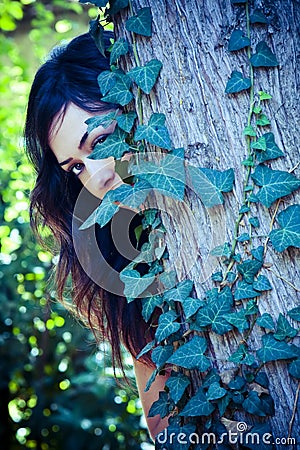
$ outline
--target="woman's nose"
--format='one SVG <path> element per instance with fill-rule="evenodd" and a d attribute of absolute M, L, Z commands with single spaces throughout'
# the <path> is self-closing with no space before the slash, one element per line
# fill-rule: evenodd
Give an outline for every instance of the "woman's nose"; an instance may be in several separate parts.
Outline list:
<path fill-rule="evenodd" d="M 113 157 L 101 160 L 94 160 L 87 158 L 83 161 L 85 165 L 86 174 L 87 178 L 86 182 L 96 184 L 98 188 L 102 189 L 106 187 L 116 176 L 115 167 L 115 162 Z"/>

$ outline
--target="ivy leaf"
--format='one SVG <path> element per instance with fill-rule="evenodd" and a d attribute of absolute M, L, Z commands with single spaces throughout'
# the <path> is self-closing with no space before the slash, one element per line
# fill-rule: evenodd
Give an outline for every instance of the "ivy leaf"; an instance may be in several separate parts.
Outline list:
<path fill-rule="evenodd" d="M 80 227 L 80 230 L 83 230 L 95 225 L 97 223 L 102 227 L 108 223 L 119 209 L 119 206 L 112 202 L 111 196 L 106 194 L 103 199 L 101 203 L 85 221 Z"/>
<path fill-rule="evenodd" d="M 256 125 L 259 126 L 265 126 L 270 125 L 270 121 L 266 115 L 262 113 L 260 113 L 256 121 Z"/>
<path fill-rule="evenodd" d="M 203 354 L 207 347 L 207 343 L 205 338 L 198 336 L 194 336 L 190 341 L 184 344 L 178 348 L 168 360 L 167 363 L 174 364 L 187 369 L 197 369 L 203 372 L 207 370 L 211 365 L 209 359 Z"/>
<path fill-rule="evenodd" d="M 193 281 L 189 280 L 183 280 L 174 288 L 168 291 L 164 294 L 164 301 L 168 302 L 169 304 L 172 300 L 173 301 L 181 302 L 189 296 L 192 290 L 193 286 Z"/>
<path fill-rule="evenodd" d="M 255 23 L 268 24 L 268 20 L 261 10 L 257 9 L 255 9 L 253 13 L 250 16 L 250 23 L 254 24 Z"/>
<path fill-rule="evenodd" d="M 250 126 L 246 126 L 243 131 L 243 134 L 246 136 L 256 137 L 256 133 L 252 125 L 248 125 Z"/>
<path fill-rule="evenodd" d="M 116 84 L 117 78 L 116 72 L 114 72 L 106 70 L 102 72 L 98 75 L 97 80 L 99 87 L 100 91 L 103 96 L 107 94 L 111 88 Z"/>
<path fill-rule="evenodd" d="M 147 94 L 149 94 L 155 84 L 160 71 L 162 67 L 162 63 L 157 59 L 153 59 L 145 65 L 140 67 L 136 67 L 130 70 L 129 75 L 142 90 Z"/>
<path fill-rule="evenodd" d="M 134 111 L 133 111 L 128 112 L 128 113 L 117 116 L 116 118 L 119 128 L 128 133 L 130 133 L 137 115 Z"/>
<path fill-rule="evenodd" d="M 299 248 L 300 246 L 300 223 L 299 219 L 300 215 L 300 205 L 291 205 L 277 215 L 277 220 L 281 227 L 281 228 L 273 230 L 271 232 L 269 235 L 272 244 L 277 251 L 282 252 L 287 248 L 291 246 Z"/>
<path fill-rule="evenodd" d="M 111 86 L 108 92 L 103 96 L 101 100 L 108 103 L 115 103 L 124 106 L 128 104 L 133 98 L 133 95 L 130 90 L 131 84 L 131 80 L 128 75 L 118 72 L 114 72 L 115 77 L 110 77 L 107 75 L 105 79 L 106 83 L 105 85 L 107 89 L 107 83 Z M 102 81 L 101 77 L 99 83 L 99 75 L 98 78 L 98 85 Z"/>
<path fill-rule="evenodd" d="M 222 204 L 224 200 L 222 192 L 230 192 L 233 187 L 234 177 L 234 173 L 233 169 L 229 169 L 224 171 L 220 171 L 212 169 L 200 168 L 189 165 L 188 170 L 189 176 L 191 180 L 191 187 L 194 191 L 194 192 L 200 196 L 201 200 L 206 207 L 212 207 L 216 205 Z"/>
<path fill-rule="evenodd" d="M 261 295 L 261 293 L 257 291 L 256 292 L 250 283 L 249 285 L 246 281 L 242 280 L 237 283 L 236 289 L 234 294 L 234 298 L 236 301 L 239 300 L 250 298 L 254 298 L 260 295 Z"/>
<path fill-rule="evenodd" d="M 251 143 L 251 147 L 252 149 L 265 151 L 266 149 L 266 141 L 264 135 L 260 137 L 255 141 Z"/>
<path fill-rule="evenodd" d="M 182 305 L 186 319 L 187 319 L 194 315 L 199 309 L 201 307 L 205 305 L 205 303 L 204 301 L 197 298 L 190 297 L 186 297 L 182 302 Z"/>
<path fill-rule="evenodd" d="M 249 222 L 252 226 L 257 228 L 260 227 L 260 223 L 258 218 L 256 217 L 251 217 L 249 220 Z M 257 259 L 256 257 L 255 259 Z"/>
<path fill-rule="evenodd" d="M 135 33 L 141 35 L 149 37 L 152 35 L 152 20 L 151 9 L 150 7 L 140 8 L 135 16 L 131 17 L 126 21 L 126 25 L 125 26 L 127 30 Z"/>
<path fill-rule="evenodd" d="M 176 405 L 181 398 L 186 388 L 190 383 L 190 381 L 188 377 L 183 374 L 179 372 L 173 372 L 166 382 L 166 387 L 169 389 L 171 398 L 174 402 Z"/>
<path fill-rule="evenodd" d="M 262 267 L 262 262 L 259 261 L 254 259 L 255 260 L 246 260 L 242 263 L 238 265 L 237 264 L 237 268 L 238 272 L 242 275 L 244 280 L 248 283 L 253 283 L 254 279 L 254 277 Z"/>
<path fill-rule="evenodd" d="M 148 342 L 144 347 L 138 354 L 136 357 L 137 360 L 142 356 L 150 351 L 155 345 L 155 341 L 153 340 L 149 342 Z"/>
<path fill-rule="evenodd" d="M 273 202 L 279 198 L 283 197 L 290 194 L 294 191 L 300 187 L 300 181 L 296 177 L 289 173 L 285 171 L 273 170 L 266 166 L 262 165 L 258 165 L 255 171 L 252 175 L 252 177 L 256 185 L 261 186 L 260 190 L 256 195 L 260 202 L 267 207 L 270 207 Z M 293 212 L 291 211 L 286 215 L 288 216 Z"/>
<path fill-rule="evenodd" d="M 88 125 L 87 130 L 87 134 L 91 133 L 91 131 L 100 126 L 104 128 L 108 128 L 116 118 L 116 111 L 115 111 L 105 114 L 99 115 L 92 117 L 91 117 L 84 122 Z"/>
<path fill-rule="evenodd" d="M 296 307 L 288 311 L 287 313 L 293 320 L 298 321 L 300 322 L 300 306 Z"/>
<path fill-rule="evenodd" d="M 109 1 L 110 7 L 108 11 L 110 15 L 114 15 L 116 14 L 122 9 L 127 7 L 129 3 L 129 0 L 111 0 Z"/>
<path fill-rule="evenodd" d="M 282 341 L 287 338 L 292 338 L 297 335 L 298 330 L 297 330 L 291 326 L 287 319 L 280 313 L 278 318 L 276 332 L 273 337 L 277 339 L 277 340 Z"/>
<path fill-rule="evenodd" d="M 120 277 L 121 281 L 125 284 L 124 294 L 128 301 L 130 301 L 136 298 L 141 294 L 151 285 L 155 278 L 154 274 L 147 274 L 141 277 L 139 272 L 132 269 L 128 269 L 124 268 L 120 273 Z"/>
<path fill-rule="evenodd" d="M 264 247 L 262 246 L 258 246 L 258 247 L 251 250 L 251 253 L 253 257 L 257 260 L 261 262 L 263 262 L 264 256 Z"/>
<path fill-rule="evenodd" d="M 284 156 L 284 154 L 280 148 L 279 148 L 275 142 L 273 133 L 266 133 L 259 139 L 263 138 L 265 143 L 265 147 L 264 151 L 260 152 L 256 152 L 256 158 L 260 163 L 269 160 Z"/>
<path fill-rule="evenodd" d="M 119 38 L 113 45 L 110 55 L 110 65 L 114 64 L 120 57 L 121 56 L 127 54 L 129 50 L 129 45 L 127 40 L 123 38 Z"/>
<path fill-rule="evenodd" d="M 274 412 L 272 406 L 267 403 L 263 402 L 264 394 L 261 394 L 262 399 L 259 397 L 257 392 L 255 391 L 251 391 L 243 402 L 242 405 L 245 410 L 251 414 L 263 417 L 267 415 L 272 415 Z"/>
<path fill-rule="evenodd" d="M 160 369 L 166 362 L 172 354 L 173 352 L 173 346 L 171 345 L 166 345 L 164 346 L 160 345 L 153 349 L 151 357 L 152 360 L 155 364 L 158 369 Z"/>
<path fill-rule="evenodd" d="M 251 79 L 249 78 L 243 77 L 242 73 L 238 71 L 233 71 L 226 85 L 225 92 L 226 93 L 237 93 L 250 88 L 251 86 Z"/>
<path fill-rule="evenodd" d="M 299 358 L 295 360 L 289 365 L 288 370 L 289 374 L 293 376 L 295 378 L 300 379 L 300 358 Z"/>
<path fill-rule="evenodd" d="M 159 275 L 159 281 L 163 284 L 166 289 L 169 289 L 173 287 L 176 283 L 176 276 L 177 278 L 176 272 L 172 270 L 173 271 L 165 271 Z"/>
<path fill-rule="evenodd" d="M 251 43 L 250 39 L 248 37 L 244 36 L 243 31 L 238 29 L 239 30 L 234 30 L 231 35 L 229 40 L 228 49 L 230 51 L 236 51 L 244 48 L 250 45 Z"/>
<path fill-rule="evenodd" d="M 278 61 L 277 61 L 276 57 L 268 46 L 265 41 L 261 41 L 263 42 L 259 42 L 256 46 L 256 52 L 255 54 L 251 56 L 250 60 L 251 64 L 255 67 L 274 67 L 279 65 Z"/>
<path fill-rule="evenodd" d="M 84 3 L 82 4 L 88 3 L 93 4 L 98 7 L 101 8 L 101 7 L 105 7 L 108 2 L 108 0 L 79 0 L 79 3 Z"/>
<path fill-rule="evenodd" d="M 152 188 L 166 195 L 179 200 L 183 200 L 185 185 L 185 175 L 183 162 L 173 155 L 165 154 L 157 164 L 150 161 L 140 161 L 138 165 L 132 166 L 131 172 L 139 178 L 148 182 Z"/>
<path fill-rule="evenodd" d="M 153 417 L 157 415 L 158 415 L 162 418 L 166 417 L 169 413 L 169 409 L 170 405 L 169 398 L 168 394 L 164 391 L 160 391 L 159 394 L 159 399 L 153 403 L 149 411 L 148 416 L 149 417 Z"/>
<path fill-rule="evenodd" d="M 267 334 L 262 337 L 262 342 L 263 346 L 257 352 L 257 357 L 264 363 L 271 361 L 274 361 L 293 358 L 297 356 L 297 354 L 292 346 L 288 345 L 285 341 L 279 341 L 274 338 L 271 334 Z"/>
<path fill-rule="evenodd" d="M 255 360 L 254 356 L 249 354 L 245 345 L 239 345 L 238 349 L 233 353 L 231 355 L 228 360 L 235 363 L 240 364 L 252 365 L 255 361 Z M 234 389 L 232 381 L 229 386 L 232 389 Z"/>
<path fill-rule="evenodd" d="M 231 248 L 229 243 L 227 242 L 223 243 L 225 244 L 216 247 L 211 250 L 210 254 L 213 256 L 221 257 L 223 256 L 227 258 L 229 258 L 231 254 Z"/>
<path fill-rule="evenodd" d="M 204 307 L 199 310 L 196 316 L 196 325 L 202 327 L 209 325 L 211 325 L 213 331 L 219 334 L 223 334 L 232 329 L 232 326 L 225 321 L 223 317 L 225 313 L 226 314 L 230 312 L 232 304 L 232 294 L 230 289 L 227 285 L 215 298 L 210 299 Z"/>
<path fill-rule="evenodd" d="M 142 315 L 145 321 L 148 322 L 155 308 L 162 305 L 163 301 L 163 300 L 162 296 L 158 295 L 153 295 L 155 296 L 147 297 L 142 299 Z"/>
<path fill-rule="evenodd" d="M 89 23 L 89 32 L 94 41 L 96 46 L 101 54 L 105 57 L 105 48 L 103 32 L 104 30 L 102 26 L 100 25 L 99 20 L 99 15 L 95 20 L 91 20 Z"/>
<path fill-rule="evenodd" d="M 202 388 L 200 387 L 197 392 L 186 405 L 183 410 L 179 415 L 180 416 L 186 416 L 190 417 L 201 416 L 207 416 L 211 414 L 214 410 L 215 408 L 207 399 Z"/>
<path fill-rule="evenodd" d="M 261 101 L 266 100 L 272 99 L 272 95 L 269 94 L 263 91 L 258 91 L 259 97 L 259 98 Z"/>
<path fill-rule="evenodd" d="M 107 136 L 106 140 L 102 143 L 97 143 L 92 152 L 88 157 L 93 160 L 102 159 L 108 158 L 112 156 L 116 159 L 120 159 L 124 154 L 129 151 L 129 145 L 125 141 L 127 135 L 120 127 L 116 127 L 113 133 Z"/>
<path fill-rule="evenodd" d="M 243 308 L 242 310 L 232 313 L 228 314 L 224 314 L 224 319 L 226 320 L 232 325 L 236 328 L 242 333 L 244 331 L 249 328 L 249 323 L 247 318 L 245 314 L 245 310 Z"/>
<path fill-rule="evenodd" d="M 158 113 L 153 113 L 150 118 L 148 125 L 140 125 L 138 126 L 134 136 L 134 141 L 139 141 L 144 139 L 151 144 L 169 150 L 172 148 L 172 143 L 167 129 L 165 126 L 165 121 L 166 119 L 164 114 Z"/>
<path fill-rule="evenodd" d="M 222 388 L 218 382 L 213 382 L 209 387 L 209 388 L 206 395 L 208 400 L 214 400 L 219 399 L 225 396 L 227 392 L 226 389 Z"/>
<path fill-rule="evenodd" d="M 257 319 L 256 324 L 264 328 L 271 330 L 275 330 L 275 326 L 272 318 L 270 314 L 268 313 L 263 313 L 262 316 L 261 316 Z"/>
<path fill-rule="evenodd" d="M 256 281 L 254 281 L 253 286 L 254 289 L 258 291 L 263 291 L 272 290 L 272 287 L 267 277 L 263 275 L 259 275 Z"/>
<path fill-rule="evenodd" d="M 161 314 L 159 318 L 158 325 L 155 335 L 155 339 L 156 338 L 158 343 L 162 341 L 180 329 L 180 323 L 176 322 L 174 322 L 177 318 L 178 317 L 176 313 L 174 311 L 170 310 L 165 313 Z"/>

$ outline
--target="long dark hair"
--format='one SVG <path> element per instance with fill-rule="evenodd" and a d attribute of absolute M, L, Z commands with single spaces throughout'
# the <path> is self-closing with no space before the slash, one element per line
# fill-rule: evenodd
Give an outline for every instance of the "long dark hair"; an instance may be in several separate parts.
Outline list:
<path fill-rule="evenodd" d="M 49 58 L 38 71 L 33 82 L 29 98 L 25 128 L 25 141 L 27 154 L 37 173 L 36 183 L 31 195 L 30 214 L 32 227 L 38 235 L 45 226 L 50 229 L 59 248 L 59 261 L 56 268 L 55 278 L 58 300 L 63 301 L 66 283 L 70 274 L 72 279 L 72 300 L 78 316 L 89 324 L 97 338 L 107 339 L 112 346 L 113 364 L 123 368 L 121 348 L 122 343 L 135 357 L 150 337 L 146 335 L 149 331 L 148 325 L 143 321 L 141 313 L 141 302 L 137 300 L 128 304 L 125 298 L 105 290 L 92 280 L 82 267 L 74 249 L 72 233 L 73 215 L 76 201 L 83 187 L 75 175 L 60 168 L 48 143 L 49 135 L 54 118 L 61 112 L 60 118 L 64 116 L 68 104 L 72 103 L 89 112 L 103 112 L 119 106 L 102 102 L 96 76 L 104 70 L 109 70 L 109 60 L 101 55 L 89 34 L 84 34 L 72 40 L 68 45 L 59 47 L 52 52 Z M 116 251 L 110 236 L 109 225 L 101 229 L 97 228 L 97 243 L 105 247 L 104 254 L 110 255 L 110 264 L 120 272 L 129 262 Z M 107 47 L 111 36 L 108 32 L 105 36 Z M 144 361 L 150 365 L 150 358 L 145 356 Z"/>

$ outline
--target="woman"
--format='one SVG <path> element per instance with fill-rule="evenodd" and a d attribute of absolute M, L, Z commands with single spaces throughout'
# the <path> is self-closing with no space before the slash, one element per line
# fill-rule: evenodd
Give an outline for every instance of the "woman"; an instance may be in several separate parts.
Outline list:
<path fill-rule="evenodd" d="M 136 356 L 148 341 L 152 339 L 150 327 L 144 322 L 141 313 L 140 301 L 136 300 L 128 304 L 126 299 L 106 289 L 83 269 L 74 247 L 74 236 L 83 243 L 82 247 L 87 248 L 76 223 L 74 228 L 74 209 L 83 187 L 89 192 L 92 199 L 102 199 L 106 192 L 119 186 L 123 181 L 115 170 L 115 162 L 113 157 L 97 160 L 87 158 L 97 143 L 102 142 L 114 131 L 114 122 L 108 128 L 98 127 L 88 134 L 86 120 L 97 115 L 104 114 L 120 106 L 102 102 L 97 81 L 97 77 L 102 70 L 109 70 L 109 60 L 100 54 L 92 39 L 87 33 L 76 38 L 66 46 L 55 50 L 37 73 L 32 86 L 29 98 L 25 130 L 26 151 L 37 172 L 36 184 L 32 192 L 30 209 L 32 226 L 37 233 L 41 225 L 49 228 L 59 248 L 59 260 L 56 270 L 57 297 L 62 302 L 66 283 L 70 273 L 72 280 L 72 300 L 78 316 L 89 324 L 95 335 L 108 340 L 112 346 L 113 364 L 123 367 L 120 347 L 123 343 L 132 355 L 139 393 L 152 439 L 167 426 L 167 420 L 161 420 L 160 416 L 147 418 L 148 411 L 165 384 L 166 376 L 158 376 L 148 392 L 144 392 L 145 386 L 153 370 L 153 365 L 148 355 L 137 361 Z M 119 273 L 128 263 L 128 259 L 120 254 L 112 241 L 110 224 L 102 228 L 96 228 L 97 243 L 101 251 L 101 257 L 96 266 L 99 272 L 107 261 L 113 271 Z M 129 228 L 129 238 L 135 246 L 133 228 L 136 224 L 136 217 Z M 111 36 L 108 33 L 105 37 L 107 47 Z M 107 271 L 103 271 L 102 279 L 107 279 Z M 86 211 L 82 214 L 88 216 L 91 211 Z"/>

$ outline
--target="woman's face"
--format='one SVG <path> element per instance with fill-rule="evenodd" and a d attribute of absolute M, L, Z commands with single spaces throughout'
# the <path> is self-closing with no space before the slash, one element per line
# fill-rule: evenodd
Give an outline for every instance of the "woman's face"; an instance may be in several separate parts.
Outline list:
<path fill-rule="evenodd" d="M 116 124 L 112 123 L 107 129 L 100 126 L 94 129 L 88 135 L 86 120 L 100 114 L 98 113 L 89 113 L 71 103 L 68 106 L 62 121 L 59 117 L 60 112 L 54 119 L 49 138 L 49 145 L 63 170 L 74 173 L 79 179 L 88 191 L 98 198 L 102 199 L 107 191 L 114 189 L 124 182 L 115 170 L 115 161 L 113 157 L 97 160 L 93 160 L 88 158 L 96 144 L 104 142 L 107 136 L 113 132 Z M 125 155 L 124 159 L 129 159 L 129 155 Z"/>

